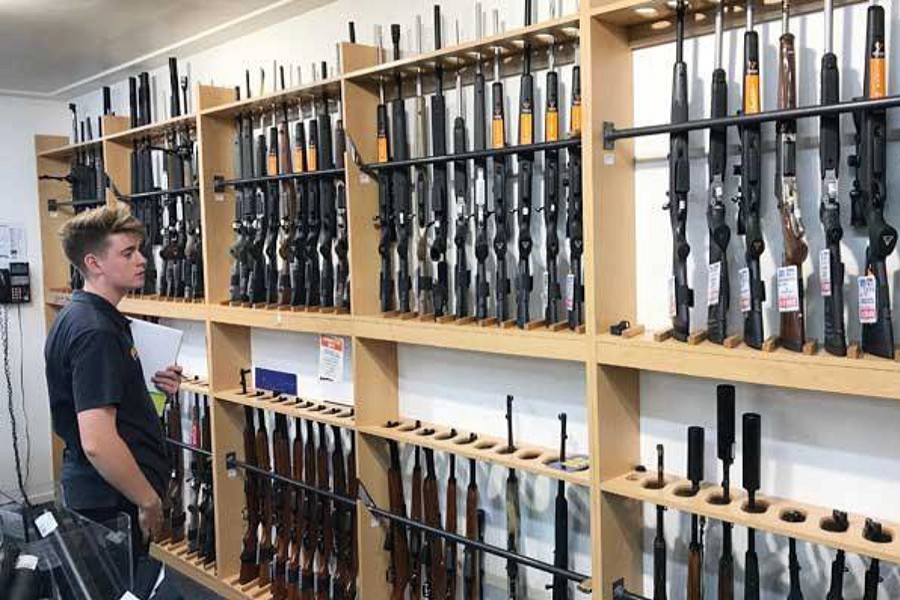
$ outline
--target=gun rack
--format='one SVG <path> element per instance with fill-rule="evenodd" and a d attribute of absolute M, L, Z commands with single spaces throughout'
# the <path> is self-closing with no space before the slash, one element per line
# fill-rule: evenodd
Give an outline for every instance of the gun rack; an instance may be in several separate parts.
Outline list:
<path fill-rule="evenodd" d="M 136 140 L 150 139 L 153 140 L 163 138 L 170 133 L 187 128 L 192 130 L 196 128 L 196 115 L 192 114 L 188 114 L 177 117 L 164 120 L 146 125 L 124 130 L 106 135 L 103 139 L 106 142 L 121 144 L 126 144 Z"/>
<path fill-rule="evenodd" d="M 276 109 L 281 110 L 282 105 L 287 104 L 290 110 L 294 112 L 294 118 L 297 118 L 296 111 L 299 105 L 301 109 L 312 102 L 319 103 L 324 96 L 332 98 L 340 98 L 342 77 L 336 77 L 298 85 L 284 90 L 269 92 L 262 95 L 238 100 L 233 100 L 200 111 L 201 116 L 213 116 L 221 119 L 234 118 L 240 115 L 259 115 Z M 246 90 L 242 85 L 240 93 L 245 94 Z"/>
<path fill-rule="evenodd" d="M 219 176 L 214 176 L 214 188 L 217 193 L 221 193 L 227 187 L 233 187 L 254 184 L 280 182 L 281 181 L 291 181 L 314 180 L 326 178 L 343 179 L 345 175 L 345 170 L 341 168 L 327 169 L 266 176 L 232 179 L 227 180 Z"/>
<path fill-rule="evenodd" d="M 401 421 L 391 421 L 381 426 L 360 427 L 359 432 L 415 446 L 424 447 L 489 464 L 505 467 L 582 486 L 589 486 L 590 478 L 589 469 L 573 470 L 555 466 L 559 458 L 558 451 L 526 444 L 517 444 L 511 453 L 505 440 L 499 437 L 483 435 L 471 432 L 464 432 L 435 423 L 426 423 L 420 420 L 405 419 Z"/>
<path fill-rule="evenodd" d="M 306 400 L 298 397 L 267 391 L 248 388 L 246 395 L 240 390 L 217 392 L 215 396 L 217 400 L 239 404 L 286 415 L 290 417 L 337 426 L 355 431 L 356 427 L 353 409 L 342 405 L 336 405 L 325 402 Z"/>
<path fill-rule="evenodd" d="M 834 531 L 832 510 L 791 500 L 758 495 L 756 500 L 757 508 L 764 512 L 749 512 L 746 508 L 747 495 L 743 490 L 731 488 L 731 503 L 721 505 L 722 487 L 705 482 L 696 496 L 690 496 L 690 483 L 687 479 L 666 475 L 664 488 L 657 488 L 656 474 L 640 470 L 634 470 L 624 475 L 609 480 L 600 485 L 603 492 L 729 523 L 850 552 L 890 562 L 900 562 L 900 528 L 895 524 L 882 522 L 886 536 L 881 542 L 866 539 L 862 533 L 866 517 L 849 514 L 849 528 L 845 531 Z M 785 515 L 792 511 L 803 516 L 803 520 L 798 522 Z"/>
<path fill-rule="evenodd" d="M 193 194 L 199 191 L 199 186 L 188 186 L 184 187 L 171 189 L 164 189 L 128 195 L 121 195 L 117 196 L 117 200 L 126 201 L 145 200 L 163 197 L 166 196 L 173 196 Z"/>
<path fill-rule="evenodd" d="M 102 138 L 75 144 L 69 144 L 62 146 L 50 148 L 46 150 L 38 152 L 37 156 L 41 158 L 60 159 L 68 159 L 75 154 L 83 150 L 90 150 L 95 149 L 102 144 Z"/>

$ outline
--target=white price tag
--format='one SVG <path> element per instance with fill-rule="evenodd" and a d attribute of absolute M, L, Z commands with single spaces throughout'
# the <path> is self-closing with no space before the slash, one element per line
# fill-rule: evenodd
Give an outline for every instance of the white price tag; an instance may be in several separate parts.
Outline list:
<path fill-rule="evenodd" d="M 829 249 L 825 248 L 819 252 L 819 268 L 820 290 L 822 297 L 828 297 L 832 295 L 830 263 L 831 258 Z"/>
<path fill-rule="evenodd" d="M 120 598 L 119 600 L 140 600 L 139 598 L 129 591 L 126 591 Z"/>
<path fill-rule="evenodd" d="M 570 273 L 566 275 L 565 292 L 565 298 L 566 310 L 570 311 L 574 310 L 575 298 L 575 278 L 574 274 Z"/>
<path fill-rule="evenodd" d="M 798 270 L 796 264 L 783 267 L 778 267 L 777 272 L 778 306 L 780 313 L 793 312 L 798 312 L 800 308 Z"/>
<path fill-rule="evenodd" d="M 722 265 L 721 261 L 718 261 L 709 265 L 709 272 L 707 296 L 707 304 L 709 307 L 718 305 L 720 300 L 719 293 L 721 282 L 721 273 Z"/>
<path fill-rule="evenodd" d="M 668 280 L 668 295 L 669 317 L 675 317 L 677 313 L 677 306 L 675 284 L 675 280 L 674 276 L 670 276 Z"/>
<path fill-rule="evenodd" d="M 615 154 L 611 152 L 607 152 L 603 154 L 604 164 L 607 166 L 611 166 L 615 164 Z"/>
<path fill-rule="evenodd" d="M 873 324 L 878 322 L 876 295 L 876 281 L 874 276 L 869 275 L 858 277 L 858 316 L 861 324 Z"/>
<path fill-rule="evenodd" d="M 218 192 L 214 193 L 214 200 L 217 202 L 224 202 L 225 198 L 225 194 L 222 192 Z"/>
<path fill-rule="evenodd" d="M 370 183 L 371 182 L 371 178 L 366 173 L 362 172 L 360 172 L 359 177 L 359 183 L 362 185 L 366 185 Z"/>
<path fill-rule="evenodd" d="M 742 312 L 749 312 L 751 308 L 750 273 L 748 268 L 743 268 L 739 270 L 739 294 L 740 308 Z"/>
<path fill-rule="evenodd" d="M 15 569 L 20 570 L 28 570 L 32 571 L 36 570 L 38 563 L 38 557 L 33 555 L 25 554 L 20 554 L 17 559 L 15 566 Z"/>
<path fill-rule="evenodd" d="M 319 352 L 318 375 L 320 380 L 333 381 L 337 381 L 341 379 L 343 375 L 344 349 L 344 342 L 343 338 L 324 335 L 319 335 Z"/>
<path fill-rule="evenodd" d="M 54 516 L 50 511 L 45 512 L 35 519 L 35 523 L 42 537 L 45 538 L 54 532 L 58 527 L 57 521 L 56 521 Z"/>

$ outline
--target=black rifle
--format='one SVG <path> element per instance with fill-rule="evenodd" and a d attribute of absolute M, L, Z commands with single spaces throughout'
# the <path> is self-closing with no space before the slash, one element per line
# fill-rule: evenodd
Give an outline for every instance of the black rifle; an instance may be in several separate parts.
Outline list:
<path fill-rule="evenodd" d="M 583 233 L 582 156 L 580 146 L 574 146 L 568 149 L 568 163 L 566 183 L 568 198 L 568 209 L 566 229 L 570 247 L 570 272 L 567 278 L 566 292 L 567 302 L 567 321 L 570 329 L 575 329 L 583 323 L 583 313 L 584 291 L 582 275 L 582 257 L 584 248 Z M 576 46 L 576 62 L 572 72 L 572 92 L 570 112 L 570 138 L 581 137 L 581 91 L 580 68 L 578 63 L 579 51 Z"/>
<path fill-rule="evenodd" d="M 518 264 L 516 289 L 517 297 L 517 326 L 523 329 L 530 319 L 529 303 L 533 282 L 530 270 L 530 255 L 533 245 L 531 233 L 531 220 L 534 153 L 526 151 L 517 154 L 518 170 L 518 184 L 519 202 L 517 210 L 518 232 Z M 523 57 L 523 69 L 520 84 L 518 141 L 520 145 L 532 144 L 534 140 L 534 100 L 533 77 L 531 73 L 531 44 L 526 40 Z M 532 0 L 525 0 L 525 13 L 524 26 L 530 26 L 532 19 Z"/>
<path fill-rule="evenodd" d="M 760 258 L 765 248 L 760 220 L 761 202 L 761 125 L 749 124 L 740 128 L 741 140 L 741 164 L 735 166 L 735 173 L 741 177 L 737 226 L 738 234 L 745 236 L 745 257 L 746 267 L 741 276 L 750 283 L 740 287 L 749 289 L 749 303 L 742 302 L 741 310 L 744 314 L 744 342 L 752 348 L 761 349 L 764 333 L 762 317 L 762 304 L 765 299 L 765 287 L 761 277 Z M 749 0 L 745 7 L 747 27 L 744 37 L 744 65 L 743 114 L 760 113 L 758 33 L 753 30 L 753 1 Z"/>
<path fill-rule="evenodd" d="M 687 600 L 700 600 L 702 596 L 703 551 L 702 532 L 698 515 L 692 513 L 691 520 L 691 539 L 689 549 L 688 574 L 686 596 Z M 692 425 L 688 430 L 688 477 L 691 482 L 691 494 L 695 496 L 699 493 L 704 471 L 704 428 Z"/>
<path fill-rule="evenodd" d="M 185 281 L 184 288 L 184 296 L 190 300 L 204 297 L 204 278 L 202 252 L 202 230 L 199 194 L 195 192 L 189 192 L 183 198 L 185 241 L 184 247 L 185 263 L 182 273 Z M 183 151 L 186 155 L 184 159 L 184 170 L 185 180 L 189 186 L 197 185 L 194 168 L 195 160 L 195 150 L 194 141 L 186 130 L 184 136 L 185 144 Z"/>
<path fill-rule="evenodd" d="M 469 197 L 468 162 L 463 160 L 454 162 L 453 171 L 453 183 L 456 208 L 456 215 L 454 243 L 456 247 L 455 282 L 455 294 L 456 298 L 455 313 L 456 318 L 460 319 L 468 316 L 469 310 L 468 300 L 470 281 L 470 272 L 468 268 L 467 243 L 470 216 Z M 453 130 L 454 152 L 458 154 L 467 152 L 467 136 L 464 112 L 464 101 L 462 89 L 462 73 L 459 69 L 456 76 L 458 115 L 454 120 Z"/>
<path fill-rule="evenodd" d="M 507 550 L 514 553 L 518 553 L 518 543 L 520 535 L 520 513 L 518 480 L 516 472 L 513 468 L 509 468 L 506 484 L 507 545 Z M 506 568 L 507 572 L 508 590 L 508 600 L 517 600 L 522 596 L 519 586 L 519 564 L 512 560 L 507 560 Z M 507 409 L 506 413 L 508 440 L 507 450 L 511 454 L 516 451 L 513 436 L 513 422 L 512 413 L 513 395 L 507 395 Z"/>
<path fill-rule="evenodd" d="M 295 212 L 296 222 L 294 228 L 293 248 L 291 252 L 291 306 L 301 306 L 306 298 L 307 285 L 305 275 L 305 242 L 307 234 L 308 194 L 307 184 L 302 180 L 296 180 L 295 187 L 297 204 Z M 307 172 L 306 136 L 304 123 L 301 114 L 301 118 L 295 125 L 293 167 L 295 173 Z"/>
<path fill-rule="evenodd" d="M 379 193 L 379 200 L 377 222 L 379 229 L 379 240 L 378 251 L 381 258 L 380 289 L 380 308 L 383 313 L 394 310 L 394 285 L 392 259 L 393 244 L 396 240 L 396 234 L 393 223 L 394 211 L 392 206 L 391 177 L 387 169 L 378 170 L 377 178 Z M 379 76 L 379 103 L 376 109 L 377 161 L 381 163 L 390 162 L 391 156 L 388 110 L 385 101 L 385 93 L 383 76 Z M 383 53 L 382 42 L 379 27 L 377 56 L 380 63 Z"/>
<path fill-rule="evenodd" d="M 431 305 L 432 283 L 431 266 L 428 248 L 428 231 L 430 224 L 428 217 L 428 168 L 424 165 L 416 165 L 413 170 L 413 192 L 415 196 L 418 237 L 416 247 L 417 273 L 417 312 L 421 315 L 434 313 Z M 423 68 L 418 67 L 416 73 L 416 95 L 414 99 L 413 138 L 414 153 L 416 158 L 426 157 L 428 153 L 427 134 L 428 113 L 423 88 Z M 421 17 L 416 15 L 416 39 L 417 53 L 422 55 L 422 24 Z M 414 589 L 420 593 L 420 586 L 414 584 Z"/>
<path fill-rule="evenodd" d="M 204 502 L 200 507 L 201 520 L 200 525 L 200 532 L 201 540 L 199 553 L 204 559 L 204 565 L 212 564 L 216 559 L 216 547 L 215 528 L 213 476 L 211 459 L 203 456 L 201 460 L 204 464 L 202 482 L 202 494 Z M 208 399 L 204 396 L 203 407 L 203 415 L 201 419 L 201 449 L 211 451 L 211 417 Z"/>
<path fill-rule="evenodd" d="M 800 573 L 801 569 L 796 548 L 796 540 L 793 538 L 789 538 L 789 563 L 790 585 L 789 589 L 788 600 L 803 600 L 803 596 L 800 581 Z"/>
<path fill-rule="evenodd" d="M 735 389 L 733 385 L 722 384 L 717 386 L 717 457 L 722 463 L 723 470 L 722 487 L 722 504 L 730 503 L 730 468 L 734 461 L 735 425 Z M 732 540 L 733 524 L 722 520 L 722 552 L 718 566 L 718 599 L 723 600 L 732 600 L 734 595 L 734 563 L 732 549 Z"/>
<path fill-rule="evenodd" d="M 449 290 L 449 274 L 446 258 L 448 221 L 447 168 L 446 163 L 435 163 L 432 168 L 432 192 L 431 199 L 432 219 L 434 235 L 430 252 L 431 261 L 436 262 L 436 272 L 432 286 L 432 298 L 435 317 L 442 317 L 447 309 Z M 446 156 L 446 112 L 443 91 L 443 67 L 439 59 L 435 68 L 435 93 L 431 99 L 431 116 L 432 156 Z M 441 22 L 440 5 L 434 5 L 435 50 L 441 50 Z"/>
<path fill-rule="evenodd" d="M 486 263 L 490 250 L 488 227 L 489 212 L 487 202 L 489 186 L 486 176 L 487 158 L 479 158 L 474 160 L 475 172 L 475 184 L 474 209 L 475 229 L 474 250 L 476 261 L 475 290 L 476 319 L 481 320 L 488 318 L 488 300 L 490 292 Z M 473 151 L 482 151 L 486 149 L 486 133 L 485 80 L 481 53 L 479 52 L 473 86 L 474 102 L 474 111 L 473 115 L 474 125 Z M 477 5 L 476 18 L 477 38 L 482 39 L 482 14 L 480 5 Z"/>
<path fill-rule="evenodd" d="M 559 302 L 561 295 L 558 279 L 557 260 L 559 249 L 558 223 L 560 178 L 559 150 L 547 150 L 544 154 L 544 197 L 543 212 L 546 235 L 546 260 L 547 280 L 546 287 L 547 301 L 544 318 L 549 326 L 559 321 Z M 555 46 L 551 45 L 549 57 L 550 62 L 546 82 L 545 141 L 550 142 L 559 140 L 559 96 L 558 75 L 555 69 Z"/>
<path fill-rule="evenodd" d="M 336 231 L 335 184 L 333 179 L 326 177 L 319 181 L 321 209 L 321 231 L 319 249 L 322 259 L 320 289 L 320 304 L 324 307 L 334 307 L 334 273 L 333 248 Z M 319 156 L 322 170 L 332 170 L 334 166 L 334 157 L 333 134 L 328 104 L 329 100 L 327 93 L 323 92 L 321 102 L 321 108 L 318 114 L 319 144 Z M 321 65 L 323 79 L 327 79 L 327 64 L 323 61 Z"/>
<path fill-rule="evenodd" d="M 398 292 L 398 310 L 405 313 L 411 311 L 411 300 L 412 282 L 410 274 L 409 252 L 412 234 L 411 195 L 409 169 L 403 167 L 391 170 L 391 181 L 392 203 L 394 210 L 394 221 L 398 260 L 397 286 Z M 409 146 L 407 132 L 407 120 L 405 104 L 402 92 L 402 77 L 399 71 L 395 74 L 397 96 L 390 104 L 392 127 L 392 147 L 394 160 L 407 160 L 409 156 Z M 393 57 L 395 61 L 400 59 L 400 25 L 395 24 L 391 26 L 393 48 Z"/>
<path fill-rule="evenodd" d="M 656 533 L 653 544 L 653 562 L 654 600 L 667 600 L 666 581 L 667 577 L 666 572 L 666 545 L 664 533 L 664 517 L 666 508 L 659 504 L 656 508 Z M 656 446 L 657 454 L 657 480 L 656 484 L 658 489 L 664 488 L 664 449 L 661 444 Z"/>
<path fill-rule="evenodd" d="M 554 566 L 560 569 L 568 569 L 568 530 L 569 526 L 568 515 L 568 502 L 566 497 L 565 482 L 561 478 L 557 485 L 557 493 L 555 503 Z M 554 575 L 552 584 L 546 587 L 552 588 L 552 600 L 568 600 L 568 581 L 563 577 Z M 566 445 L 567 435 L 566 431 L 567 417 L 566 413 L 560 413 L 559 417 L 561 430 L 560 435 L 560 453 L 558 461 L 564 467 L 566 459 Z"/>
<path fill-rule="evenodd" d="M 292 285 L 292 281 L 296 275 L 297 262 L 294 253 L 296 246 L 296 182 L 282 181 L 279 184 L 280 206 L 280 225 L 278 245 L 278 255 L 281 261 L 281 265 L 278 281 L 278 305 L 291 305 L 294 295 Z M 289 115 L 288 101 L 283 101 L 280 106 L 281 118 L 278 131 L 279 141 L 279 174 L 288 174 L 294 171 L 290 138 Z M 286 89 L 283 65 L 279 72 L 282 91 Z"/>
<path fill-rule="evenodd" d="M 201 482 L 201 462 L 197 453 L 191 453 L 190 468 L 191 475 L 190 494 L 188 506 L 187 536 L 189 554 L 199 551 L 199 531 L 200 517 L 199 506 Z M 191 430 L 190 443 L 195 447 L 199 448 L 201 444 L 200 433 L 200 409 L 199 394 L 194 393 L 194 402 L 191 409 Z"/>
<path fill-rule="evenodd" d="M 258 183 L 253 194 L 250 213 L 253 219 L 248 251 L 250 262 L 250 269 L 247 294 L 250 304 L 264 303 L 266 299 L 266 272 L 265 249 L 268 226 L 267 219 L 268 187 L 267 183 Z M 265 177 L 267 173 L 267 155 L 265 134 L 257 135 L 255 173 L 256 177 Z"/>
<path fill-rule="evenodd" d="M 746 412 L 743 416 L 743 486 L 749 495 L 746 510 L 751 513 L 759 512 L 756 502 L 756 494 L 760 487 L 760 456 L 761 434 L 761 419 L 759 414 Z M 748 527 L 748 543 L 745 558 L 744 600 L 759 600 L 759 572 L 758 559 L 755 548 L 755 530 Z"/>
<path fill-rule="evenodd" d="M 246 188 L 238 185 L 235 189 L 235 210 L 232 225 L 234 236 L 233 242 L 229 249 L 232 262 L 229 281 L 230 302 L 244 302 L 246 297 L 248 267 L 246 259 L 246 240 L 247 232 L 244 227 L 244 217 L 248 201 L 245 195 Z M 236 136 L 235 140 L 236 154 L 236 171 L 240 179 L 248 176 L 244 168 L 246 162 L 244 141 L 245 135 L 245 121 L 243 113 L 238 113 L 236 120 Z M 235 94 L 236 100 L 240 100 L 240 87 L 235 87 Z"/>
<path fill-rule="evenodd" d="M 265 256 L 265 303 L 272 305 L 277 304 L 279 297 L 278 241 L 280 228 L 280 191 L 278 182 L 270 182 L 265 185 L 265 239 L 263 252 Z M 278 128 L 274 124 L 275 115 L 271 116 L 273 124 L 269 129 L 269 143 L 268 147 L 266 175 L 277 175 L 280 171 Z"/>
<path fill-rule="evenodd" d="M 688 154 L 688 132 L 677 132 L 670 135 L 668 204 L 664 207 L 669 211 L 673 245 L 672 279 L 670 283 L 670 294 L 674 299 L 674 310 L 670 309 L 672 316 L 672 327 L 673 337 L 680 341 L 686 341 L 690 331 L 690 309 L 693 305 L 693 291 L 689 286 L 687 275 L 687 258 L 691 250 L 686 237 L 688 195 L 690 188 L 690 166 Z M 685 6 L 683 0 L 677 2 L 676 35 L 676 59 L 673 69 L 673 82 L 671 104 L 671 123 L 685 123 L 688 119 L 688 103 L 687 66 L 683 59 L 683 42 Z"/>
<path fill-rule="evenodd" d="M 878 587 L 881 581 L 880 572 L 880 561 L 872 557 L 869 567 L 866 572 L 865 576 L 864 595 L 863 600 L 876 600 L 878 595 Z M 884 532 L 882 524 L 870 518 L 865 521 L 863 536 L 866 540 L 879 544 L 889 542 L 892 538 Z"/>
<path fill-rule="evenodd" d="M 724 202 L 724 177 L 726 165 L 726 153 L 727 131 L 725 127 L 714 127 L 709 130 L 709 154 L 708 158 L 709 180 L 709 195 L 707 211 L 707 221 L 709 232 L 709 268 L 710 278 L 715 269 L 719 283 L 716 303 L 708 302 L 707 337 L 712 342 L 722 344 L 727 334 L 727 316 L 730 303 L 730 284 L 727 254 L 731 231 L 726 221 L 726 210 Z M 718 118 L 727 116 L 727 84 L 725 71 L 722 67 L 723 6 L 717 8 L 715 20 L 715 68 L 712 75 L 711 94 L 711 118 Z"/>
<path fill-rule="evenodd" d="M 318 245 L 321 223 L 320 185 L 313 180 L 307 187 L 309 196 L 304 252 L 304 277 L 306 281 L 306 291 L 305 306 L 311 307 L 320 306 L 320 275 Z M 310 171 L 315 171 L 320 169 L 319 142 L 320 133 L 319 125 L 315 116 L 315 101 L 313 107 L 314 118 L 309 122 L 308 129 L 307 161 Z"/>
<path fill-rule="evenodd" d="M 856 153 L 848 158 L 848 164 L 855 169 L 853 188 L 850 194 L 852 211 L 851 224 L 856 227 L 868 227 L 869 244 L 866 253 L 866 279 L 860 278 L 860 285 L 874 284 L 875 306 L 874 314 L 862 324 L 862 351 L 886 358 L 894 358 L 894 344 L 889 290 L 885 260 L 897 245 L 897 230 L 885 222 L 883 213 L 887 198 L 886 163 L 886 113 L 884 108 L 854 112 L 854 122 L 856 130 Z M 873 3 L 868 9 L 867 18 L 865 79 L 863 87 L 865 99 L 881 98 L 886 94 L 885 62 L 886 58 L 886 43 L 884 35 L 884 8 Z"/>
<path fill-rule="evenodd" d="M 349 264 L 348 254 L 349 250 L 348 217 L 345 182 L 342 176 L 335 181 L 335 218 L 336 240 L 334 251 L 337 261 L 337 266 L 335 286 L 335 306 L 345 309 L 350 311 Z M 335 167 L 339 169 L 345 169 L 346 135 L 339 107 L 338 113 L 339 117 L 336 122 L 334 143 Z"/>
<path fill-rule="evenodd" d="M 838 549 L 831 567 L 831 579 L 829 589 L 826 600 L 843 600 L 843 596 L 844 576 L 847 571 L 846 564 L 846 558 L 844 550 Z M 848 517 L 845 511 L 834 510 L 829 530 L 837 532 L 845 532 L 849 527 Z"/>
<path fill-rule="evenodd" d="M 466 497 L 466 537 L 472 540 L 478 540 L 478 510 L 479 494 L 477 484 L 477 464 L 475 459 L 469 459 L 469 482 Z M 479 563 L 479 552 L 473 548 L 467 546 L 464 551 L 464 559 L 463 576 L 464 580 L 463 591 L 463 600 L 480 600 L 479 587 L 480 583 L 478 567 Z"/>
<path fill-rule="evenodd" d="M 495 156 L 492 160 L 492 190 L 494 209 L 495 232 L 493 242 L 496 268 L 494 292 L 496 317 L 500 326 L 509 318 L 507 300 L 510 289 L 510 283 L 507 273 L 507 247 L 509 238 L 508 215 L 509 211 L 506 190 L 507 166 L 507 156 L 499 157 Z M 506 135 L 503 84 L 501 80 L 501 60 L 500 47 L 495 47 L 494 52 L 494 80 L 492 84 L 492 148 L 497 149 L 506 147 Z M 499 14 L 494 10 L 494 33 L 499 36 Z"/>
<path fill-rule="evenodd" d="M 819 212 L 825 235 L 826 248 L 820 256 L 820 275 L 825 276 L 824 269 L 827 264 L 828 272 L 827 282 L 822 282 L 822 292 L 825 308 L 825 320 L 824 347 L 830 354 L 844 357 L 847 351 L 844 321 L 844 265 L 842 261 L 840 242 L 843 236 L 843 230 L 840 220 L 840 204 L 838 196 L 838 182 L 840 159 L 840 115 L 824 115 L 820 117 L 819 149 L 821 180 L 821 200 Z M 836 55 L 832 51 L 833 0 L 825 0 L 824 6 L 825 30 L 825 52 L 822 57 L 820 81 L 821 86 L 820 101 L 822 105 L 839 103 L 839 69 Z"/>

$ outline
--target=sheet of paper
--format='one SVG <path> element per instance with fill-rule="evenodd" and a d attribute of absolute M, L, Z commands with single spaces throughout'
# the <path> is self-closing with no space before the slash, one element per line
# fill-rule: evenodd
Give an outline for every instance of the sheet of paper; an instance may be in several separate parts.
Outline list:
<path fill-rule="evenodd" d="M 167 366 L 176 364 L 183 336 L 182 330 L 163 326 L 138 319 L 131 319 L 131 329 L 135 348 L 141 361 L 145 379 L 145 385 L 159 408 L 160 400 L 164 401 L 164 395 L 158 391 L 152 381 L 152 377 L 157 371 L 164 370 Z"/>

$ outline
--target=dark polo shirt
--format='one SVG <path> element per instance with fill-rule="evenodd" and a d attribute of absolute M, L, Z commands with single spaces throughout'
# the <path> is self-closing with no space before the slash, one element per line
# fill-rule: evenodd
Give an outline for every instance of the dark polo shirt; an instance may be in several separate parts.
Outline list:
<path fill-rule="evenodd" d="M 129 448 L 142 472 L 160 497 L 164 497 L 168 472 L 166 452 L 161 424 L 145 384 L 141 363 L 133 344 L 129 320 L 104 298 L 84 291 L 75 291 L 70 302 L 62 309 L 51 327 L 45 346 L 46 373 L 53 428 L 65 444 L 61 481 L 67 503 L 73 510 L 125 506 L 129 501 L 103 479 L 87 458 L 81 446 L 77 417 L 78 412 L 113 405 L 117 410 L 116 425 L 119 434 Z"/>

